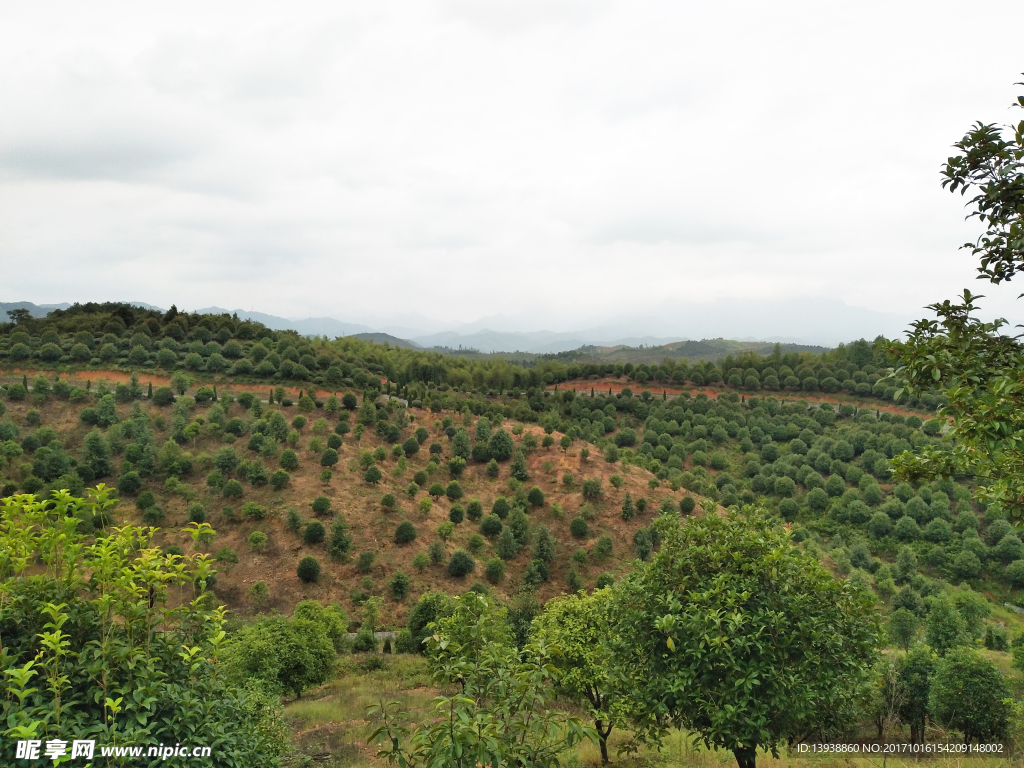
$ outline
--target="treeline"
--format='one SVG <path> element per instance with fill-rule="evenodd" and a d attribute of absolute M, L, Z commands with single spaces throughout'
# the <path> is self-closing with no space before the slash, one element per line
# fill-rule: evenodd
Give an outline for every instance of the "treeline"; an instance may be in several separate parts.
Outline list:
<path fill-rule="evenodd" d="M 57 368 L 107 367 L 139 371 L 184 371 L 251 382 L 309 383 L 328 390 L 345 387 L 394 391 L 411 400 L 425 401 L 429 392 L 457 391 L 496 395 L 591 379 L 624 376 L 639 387 L 722 386 L 742 391 L 846 393 L 892 401 L 896 384 L 882 376 L 889 363 L 886 340 L 859 341 L 822 354 L 783 352 L 779 344 L 771 355 L 745 353 L 694 363 L 668 357 L 661 363 L 564 362 L 557 356 L 544 356 L 516 365 L 498 356 L 469 359 L 435 352 L 379 345 L 348 337 L 332 340 L 302 337 L 293 331 L 273 331 L 258 323 L 228 315 L 203 315 L 178 312 L 173 306 L 166 314 L 122 304 L 87 304 L 56 311 L 42 319 L 16 314 L 17 322 L 0 325 L 0 365 Z M 919 399 L 904 398 L 905 403 L 934 408 L 941 398 L 927 392 Z"/>

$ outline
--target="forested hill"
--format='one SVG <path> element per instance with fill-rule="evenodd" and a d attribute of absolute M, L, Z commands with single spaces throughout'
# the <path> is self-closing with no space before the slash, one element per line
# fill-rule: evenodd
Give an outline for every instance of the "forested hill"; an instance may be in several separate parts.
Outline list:
<path fill-rule="evenodd" d="M 610 347 L 587 345 L 575 350 L 543 356 L 548 359 L 578 362 L 597 362 L 604 361 L 628 363 L 659 363 L 666 359 L 689 362 L 708 361 L 718 361 L 728 356 L 740 356 L 752 354 L 767 357 L 775 353 L 808 353 L 816 355 L 828 351 L 827 347 L 786 343 L 737 341 L 720 338 L 714 339 L 688 340 L 662 345 L 637 347 L 621 345 Z"/>
<path fill-rule="evenodd" d="M 87 303 L 56 310 L 44 318 L 32 318 L 28 312 L 15 312 L 12 323 L 0 324 L 0 368 L 63 371 L 101 370 L 180 373 L 197 379 L 304 386 L 332 392 L 346 387 L 400 393 L 406 400 L 427 403 L 455 392 L 498 395 L 558 385 L 587 386 L 604 377 L 624 377 L 633 387 L 652 389 L 715 386 L 746 392 L 844 393 L 863 398 L 891 401 L 896 385 L 882 375 L 890 363 L 885 339 L 861 340 L 832 350 L 717 340 L 686 342 L 659 347 L 535 357 L 522 356 L 513 364 L 501 355 L 469 357 L 435 351 L 403 348 L 397 342 L 380 344 L 354 337 L 308 338 L 288 330 L 272 330 L 259 323 L 229 315 L 179 313 L 173 306 L 167 313 L 122 303 Z M 933 408 L 939 397 L 926 394 L 920 400 Z"/>

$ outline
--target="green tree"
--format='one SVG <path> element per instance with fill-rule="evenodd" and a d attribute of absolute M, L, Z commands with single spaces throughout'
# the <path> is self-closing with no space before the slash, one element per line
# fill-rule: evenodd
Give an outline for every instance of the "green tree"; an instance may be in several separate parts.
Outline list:
<path fill-rule="evenodd" d="M 441 690 L 458 689 L 453 695 L 439 695 L 434 701 L 434 718 L 410 734 L 402 725 L 405 718 L 397 701 L 371 707 L 367 716 L 382 723 L 369 739 L 380 747 L 377 755 L 402 768 L 502 766 L 559 766 L 563 755 L 586 738 L 597 739 L 593 731 L 555 706 L 557 668 L 553 665 L 554 657 L 546 646 L 534 641 L 522 652 L 511 643 L 493 642 L 495 623 L 501 622 L 484 596 L 471 592 L 455 600 L 462 617 L 457 623 L 444 620 L 435 623 L 436 634 L 427 635 L 426 642 L 434 684 Z"/>
<path fill-rule="evenodd" d="M 543 613 L 534 620 L 532 634 L 560 651 L 555 663 L 562 673 L 558 679 L 558 689 L 571 700 L 589 709 L 598 738 L 603 763 L 609 763 L 607 740 L 614 727 L 623 725 L 625 708 L 616 701 L 603 644 L 610 626 L 614 626 L 614 618 L 609 612 L 612 591 L 604 589 L 589 595 L 582 593 L 556 598 L 546 603 Z"/>
<path fill-rule="evenodd" d="M 975 650 L 968 648 L 955 648 L 937 663 L 929 697 L 929 710 L 932 717 L 942 726 L 963 732 L 965 744 L 998 740 L 1006 736 L 1010 707 L 1006 700 L 1010 698 L 1010 693 L 1002 675 L 994 664 Z"/>
<path fill-rule="evenodd" d="M 918 627 L 918 620 L 915 614 L 905 608 L 901 608 L 894 611 L 890 616 L 888 624 L 889 635 L 893 642 L 908 651 L 911 644 L 916 636 Z"/>
<path fill-rule="evenodd" d="M 880 630 L 870 597 L 849 582 L 836 580 L 817 560 L 791 546 L 788 530 L 763 511 L 750 510 L 723 518 L 712 514 L 683 521 L 676 516 L 663 516 L 655 522 L 662 539 L 660 551 L 616 586 L 611 612 L 619 619 L 611 642 L 618 689 L 627 692 L 633 704 L 631 714 L 643 736 L 659 740 L 670 723 L 694 731 L 707 744 L 734 751 L 740 768 L 754 768 L 757 748 L 776 750 L 778 743 L 838 721 L 865 681 L 875 659 Z"/>
<path fill-rule="evenodd" d="M 935 389 L 945 390 L 946 400 L 938 415 L 953 418 L 947 441 L 900 454 L 893 460 L 897 478 L 912 479 L 966 475 L 979 479 L 978 497 L 1007 510 L 1017 520 L 1024 516 L 1024 390 L 1019 374 L 1024 347 L 1017 337 L 1000 331 L 1006 320 L 983 322 L 974 317 L 978 297 L 965 289 L 961 302 L 944 301 L 930 306 L 938 319 L 917 321 L 906 343 L 894 343 L 891 350 L 898 355 L 896 399 L 905 393 L 920 397 Z M 987 228 L 975 243 L 965 244 L 979 260 L 979 276 L 997 284 L 1013 278 L 1024 262 L 1024 120 L 1006 128 L 978 122 L 956 145 L 957 154 L 949 158 L 943 172 L 943 187 L 963 195 L 972 190 L 970 218 L 976 218 Z M 1024 107 L 1024 95 L 1013 106 Z"/>
<path fill-rule="evenodd" d="M 507 461 L 512 455 L 514 448 L 512 437 L 503 429 L 499 429 L 490 436 L 488 444 L 488 452 L 493 459 L 499 461 Z"/>
<path fill-rule="evenodd" d="M 102 486 L 81 499 L 62 492 L 43 502 L 25 496 L 7 500 L 0 512 L 0 553 L 14 554 L 0 574 L 0 594 L 4 595 L 3 648 L 5 674 L 0 682 L 0 710 L 5 730 L 0 759 L 4 765 L 16 765 L 14 750 L 16 739 L 97 739 L 102 743 L 173 744 L 179 733 L 189 733 L 196 743 L 215 744 L 244 765 L 276 765 L 288 742 L 275 698 L 221 673 L 227 643 L 223 626 L 224 616 L 205 591 L 214 578 L 213 562 L 198 550 L 199 539 L 213 532 L 207 524 L 187 527 L 188 552 L 171 554 L 154 545 L 152 532 L 134 527 L 110 528 L 102 539 L 86 535 L 88 521 L 109 515 L 113 500 Z M 134 691 L 159 691 L 158 698 L 130 695 Z M 146 584 L 161 585 L 147 594 Z"/>

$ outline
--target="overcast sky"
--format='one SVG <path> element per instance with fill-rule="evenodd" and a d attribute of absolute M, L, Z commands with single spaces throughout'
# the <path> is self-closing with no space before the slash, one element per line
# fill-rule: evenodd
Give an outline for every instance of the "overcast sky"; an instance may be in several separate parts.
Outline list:
<path fill-rule="evenodd" d="M 48 302 L 121 299 L 192 308 L 218 304 L 298 317 L 325 315 L 354 320 L 417 312 L 436 319 L 469 321 L 496 313 L 529 315 L 530 325 L 565 328 L 660 304 L 809 296 L 916 317 L 923 305 L 969 288 L 989 295 L 991 311 L 1024 321 L 1015 298 L 1024 284 L 998 289 L 974 280 L 975 259 L 956 247 L 978 233 L 964 218 L 963 200 L 940 189 L 938 172 L 952 145 L 975 120 L 1008 122 L 1024 116 L 1007 108 L 1021 89 L 1023 2 L 913 2 L 617 2 L 597 0 L 450 0 L 443 2 L 179 2 L 170 3 L 4 3 L 0 13 L 0 300 Z"/>

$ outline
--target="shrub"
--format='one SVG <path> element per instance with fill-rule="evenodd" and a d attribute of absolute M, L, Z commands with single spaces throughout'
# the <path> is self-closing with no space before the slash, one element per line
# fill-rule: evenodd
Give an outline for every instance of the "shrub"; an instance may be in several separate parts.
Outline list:
<path fill-rule="evenodd" d="M 260 505 L 254 502 L 247 502 L 241 507 L 242 515 L 248 519 L 257 521 L 265 519 L 266 514 L 266 510 Z"/>
<path fill-rule="evenodd" d="M 424 497 L 420 499 L 418 505 L 419 511 L 424 515 L 429 514 L 432 508 L 433 503 L 430 497 Z"/>
<path fill-rule="evenodd" d="M 351 537 L 347 534 L 347 526 L 343 520 L 340 519 L 332 525 L 331 534 L 327 549 L 333 560 L 342 560 L 351 547 L 352 541 Z"/>
<path fill-rule="evenodd" d="M 320 521 L 315 520 L 308 523 L 303 534 L 303 541 L 309 545 L 319 544 L 324 540 L 326 533 L 324 526 Z"/>
<path fill-rule="evenodd" d="M 454 525 L 460 524 L 464 519 L 464 511 L 462 506 L 458 504 L 454 504 L 449 511 L 449 521 Z"/>
<path fill-rule="evenodd" d="M 582 494 L 585 499 L 590 500 L 599 500 L 603 495 L 601 478 L 591 478 L 583 482 L 582 489 Z"/>
<path fill-rule="evenodd" d="M 125 473 L 118 481 L 117 487 L 120 492 L 124 494 L 131 495 L 139 491 L 141 487 L 141 478 L 137 472 L 133 470 Z"/>
<path fill-rule="evenodd" d="M 577 538 L 586 538 L 589 534 L 589 526 L 586 520 L 582 517 L 578 516 L 571 521 L 570 526 L 570 531 L 573 536 Z"/>
<path fill-rule="evenodd" d="M 485 546 L 485 539 L 479 534 L 472 534 L 467 541 L 467 547 L 470 552 L 477 555 Z"/>
<path fill-rule="evenodd" d="M 531 506 L 536 507 L 540 507 L 544 505 L 545 499 L 543 492 L 539 487 L 533 486 L 527 495 L 527 499 Z"/>
<path fill-rule="evenodd" d="M 424 570 L 430 562 L 430 558 L 426 552 L 420 550 L 413 559 L 413 566 L 417 568 L 420 571 Z"/>
<path fill-rule="evenodd" d="M 172 404 L 176 398 L 173 391 L 169 386 L 162 386 L 155 390 L 152 397 L 154 404 L 161 406 L 166 406 Z"/>
<path fill-rule="evenodd" d="M 299 464 L 297 454 L 294 449 L 288 448 L 281 452 L 281 455 L 279 461 L 281 467 L 288 471 L 294 471 L 299 468 Z"/>
<path fill-rule="evenodd" d="M 445 491 L 445 492 L 450 501 L 456 501 L 463 497 L 463 491 L 460 484 L 456 481 L 451 481 Z"/>
<path fill-rule="evenodd" d="M 328 448 L 322 452 L 320 460 L 320 465 L 326 467 L 331 467 L 337 464 L 339 459 L 337 451 L 333 448 Z"/>
<path fill-rule="evenodd" d="M 593 550 L 593 555 L 596 561 L 603 561 L 608 559 L 612 556 L 613 550 L 613 541 L 610 536 L 604 535 L 599 538 L 595 544 Z"/>
<path fill-rule="evenodd" d="M 428 489 L 428 494 L 435 499 L 437 499 L 444 495 L 446 491 L 445 487 L 439 482 L 434 482 Z"/>
<path fill-rule="evenodd" d="M 375 485 L 380 482 L 383 476 L 378 467 L 375 465 L 368 468 L 365 472 L 363 478 L 365 482 Z"/>
<path fill-rule="evenodd" d="M 388 493 L 383 496 L 381 500 L 381 506 L 387 509 L 392 511 L 396 508 L 397 504 L 396 497 L 392 494 Z"/>
<path fill-rule="evenodd" d="M 214 559 L 219 562 L 228 565 L 233 565 L 238 563 L 239 559 L 236 551 L 232 548 L 227 546 L 219 549 L 214 555 Z"/>
<path fill-rule="evenodd" d="M 393 599 L 398 600 L 402 600 L 407 596 L 411 581 L 410 577 L 401 571 L 397 571 L 392 577 L 388 583 Z"/>
<path fill-rule="evenodd" d="M 471 573 L 475 570 L 476 564 L 472 556 L 464 550 L 458 549 L 453 554 L 449 561 L 447 569 L 448 575 L 454 578 L 462 578 Z"/>
<path fill-rule="evenodd" d="M 697 503 L 692 496 L 686 495 L 680 502 L 680 509 L 685 514 L 689 514 L 693 512 Z"/>
<path fill-rule="evenodd" d="M 232 479 L 225 483 L 222 489 L 222 495 L 226 497 L 240 497 L 243 493 L 243 488 L 241 484 L 238 480 Z"/>
<path fill-rule="evenodd" d="M 287 487 L 290 480 L 290 476 L 289 473 L 282 469 L 278 469 L 271 475 L 270 482 L 272 488 L 276 491 L 280 491 Z"/>
<path fill-rule="evenodd" d="M 316 582 L 319 578 L 321 567 L 319 561 L 315 558 L 311 556 L 305 556 L 300 562 L 297 569 L 297 575 L 299 579 L 305 583 L 309 583 Z"/>
<path fill-rule="evenodd" d="M 196 523 L 203 523 L 206 519 L 206 511 L 204 505 L 199 502 L 195 502 L 190 505 L 188 512 L 189 522 Z"/>
<path fill-rule="evenodd" d="M 261 554 L 265 551 L 267 541 L 267 537 L 265 533 L 261 531 L 254 531 L 249 537 L 248 542 L 251 549 L 255 552 Z"/>
<path fill-rule="evenodd" d="M 470 521 L 474 522 L 482 518 L 483 511 L 482 504 L 479 499 L 473 499 L 468 504 L 466 508 L 466 515 Z"/>
<path fill-rule="evenodd" d="M 442 541 L 448 541 L 454 533 L 455 526 L 449 519 L 440 524 L 436 530 L 436 534 Z"/>
<path fill-rule="evenodd" d="M 503 526 L 501 520 L 496 514 L 493 513 L 484 518 L 481 523 L 480 530 L 482 534 L 489 537 L 493 537 L 498 535 L 501 533 Z"/>
<path fill-rule="evenodd" d="M 505 574 L 505 562 L 499 557 L 495 557 L 488 560 L 485 567 L 485 578 L 492 584 L 497 584 L 501 581 Z"/>
<path fill-rule="evenodd" d="M 367 550 L 362 552 L 361 552 L 357 560 L 357 569 L 362 573 L 369 573 L 375 561 L 375 552 Z"/>
<path fill-rule="evenodd" d="M 428 551 L 430 562 L 435 565 L 441 564 L 444 560 L 445 554 L 445 550 L 442 542 L 434 540 L 429 547 Z"/>
<path fill-rule="evenodd" d="M 496 497 L 497 498 L 492 506 L 492 515 L 496 516 L 500 519 L 506 518 L 511 508 L 507 499 L 503 496 Z"/>

